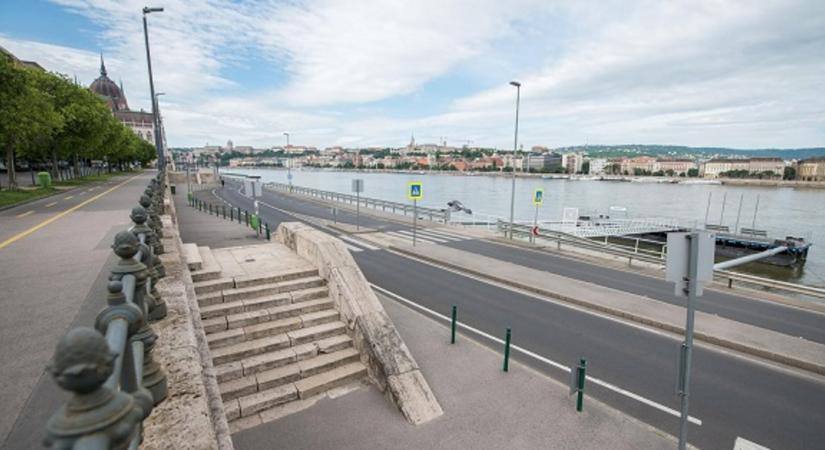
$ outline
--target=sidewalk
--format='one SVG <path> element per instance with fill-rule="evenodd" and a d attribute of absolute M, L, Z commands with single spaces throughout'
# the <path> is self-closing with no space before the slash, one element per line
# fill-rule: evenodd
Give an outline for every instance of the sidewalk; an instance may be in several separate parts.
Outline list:
<path fill-rule="evenodd" d="M 47 420 L 68 397 L 59 389 L 46 369 L 58 342 L 70 328 L 77 326 L 93 326 L 95 316 L 105 304 L 109 268 L 118 260 L 110 248 L 115 234 L 131 226 L 129 215 L 154 172 L 147 172 L 132 178 L 122 177 L 116 183 L 127 182 L 94 200 L 70 212 L 73 203 L 58 204 L 47 212 L 20 218 L 4 214 L 3 221 L 26 221 L 26 228 L 19 232 L 27 233 L 0 249 L 0 277 L 2 313 L 0 317 L 0 392 L 0 449 L 40 448 Z"/>
<path fill-rule="evenodd" d="M 445 412 L 444 416 L 417 427 L 408 424 L 375 387 L 359 389 L 332 400 L 325 399 L 302 412 L 232 435 L 237 450 L 271 448 L 276 441 L 278 447 L 296 449 L 477 449 L 500 448 L 532 449 L 541 448 L 568 449 L 658 449 L 676 447 L 675 439 L 587 397 L 583 413 L 576 413 L 573 398 L 568 396 L 567 387 L 523 365 L 511 360 L 508 374 L 501 371 L 502 354 L 459 334 L 455 345 L 450 345 L 448 327 L 378 294 L 379 298 L 417 361 Z"/>
<path fill-rule="evenodd" d="M 486 278 L 497 282 L 611 315 L 676 333 L 683 333 L 686 313 L 684 308 L 637 295 L 476 254 L 442 246 L 424 245 L 414 247 L 407 244 L 390 245 L 391 250 L 427 261 Z M 825 345 L 720 317 L 716 315 L 696 311 L 695 335 L 696 339 L 820 374 L 825 374 Z"/>
<path fill-rule="evenodd" d="M 172 198 L 175 203 L 178 217 L 178 222 L 182 243 L 195 243 L 200 246 L 206 246 L 212 248 L 223 248 L 265 242 L 265 236 L 258 238 L 253 230 L 242 223 L 238 223 L 236 217 L 234 222 L 230 221 L 228 209 L 226 220 L 222 216 L 210 215 L 208 211 L 200 211 L 188 205 L 185 189 L 177 192 Z M 209 191 L 196 192 L 197 197 L 205 201 L 209 201 L 214 205 L 220 202 L 213 197 Z"/>

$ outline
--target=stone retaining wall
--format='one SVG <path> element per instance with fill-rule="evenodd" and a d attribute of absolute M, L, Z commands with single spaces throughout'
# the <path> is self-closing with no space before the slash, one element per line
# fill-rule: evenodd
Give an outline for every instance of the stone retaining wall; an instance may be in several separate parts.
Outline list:
<path fill-rule="evenodd" d="M 167 318 L 151 324 L 158 336 L 154 353 L 155 358 L 163 367 L 166 372 L 168 381 L 168 397 L 154 408 L 151 415 L 144 421 L 144 440 L 141 449 L 211 449 L 232 450 L 233 446 L 201 322 L 192 280 L 182 254 L 182 242 L 179 235 L 176 214 L 173 201 L 166 204 L 168 215 L 162 216 L 165 253 L 159 256 L 165 267 L 167 276 L 158 282 L 157 288 L 167 305 Z"/>
<path fill-rule="evenodd" d="M 442 415 L 443 411 L 407 347 L 345 246 L 337 239 L 304 224 L 292 222 L 280 224 L 276 232 L 276 239 L 316 266 L 321 277 L 327 280 L 330 295 L 353 338 L 354 344 L 361 354 L 362 362 L 367 366 L 370 376 L 379 388 L 401 411 L 409 422 L 416 424 L 424 423 Z"/>

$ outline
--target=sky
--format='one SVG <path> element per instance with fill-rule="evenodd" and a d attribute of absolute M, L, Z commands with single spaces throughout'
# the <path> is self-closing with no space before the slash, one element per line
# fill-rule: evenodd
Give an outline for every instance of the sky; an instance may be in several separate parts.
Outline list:
<path fill-rule="evenodd" d="M 560 1 L 542 0 L 318 0 L 314 1 L 216 0 L 154 0 L 166 11 L 148 15 L 153 69 L 170 147 L 225 144 L 267 146 L 283 145 L 288 131 L 291 145 L 362 147 L 407 145 L 413 133 L 418 143 L 513 148 L 517 93 L 510 80 L 520 80 L 519 144 L 527 149 L 535 145 L 554 147 L 587 144 L 662 144 L 748 148 L 825 147 L 825 0 Z M 22 59 L 36 61 L 49 70 L 67 74 L 88 86 L 98 75 L 102 51 L 110 79 L 123 83 L 131 109 L 150 108 L 141 10 L 147 0 L 4 0 L 0 20 L 0 44 Z"/>

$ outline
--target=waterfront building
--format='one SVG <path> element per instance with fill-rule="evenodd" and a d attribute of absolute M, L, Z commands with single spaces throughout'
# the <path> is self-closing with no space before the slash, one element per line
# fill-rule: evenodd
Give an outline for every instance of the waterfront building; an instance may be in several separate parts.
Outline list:
<path fill-rule="evenodd" d="M 153 145 L 155 144 L 154 136 L 155 130 L 153 116 L 152 112 L 136 111 L 130 110 L 122 86 L 118 86 L 109 78 L 102 55 L 101 54 L 100 65 L 100 76 L 91 83 L 89 90 L 105 100 L 113 114 L 119 121 L 129 128 L 142 139 Z M 165 136 L 161 128 L 161 137 L 165 143 Z"/>
<path fill-rule="evenodd" d="M 750 170 L 750 159 L 738 159 L 714 158 L 704 163 L 701 170 L 702 176 L 706 178 L 718 178 L 721 173 L 732 171 Z"/>
<path fill-rule="evenodd" d="M 637 156 L 639 157 L 626 158 L 621 161 L 621 169 L 622 173 L 626 173 L 632 175 L 637 171 L 651 172 L 656 172 L 658 169 L 658 163 L 656 158 L 648 156 Z"/>
<path fill-rule="evenodd" d="M 562 155 L 562 166 L 565 170 L 566 173 L 571 173 L 573 174 L 581 172 L 583 161 L 584 163 L 584 158 L 583 154 L 579 153 L 567 153 Z"/>
<path fill-rule="evenodd" d="M 594 158 L 589 160 L 589 175 L 600 175 L 604 174 L 607 167 L 609 163 L 607 158 Z"/>
<path fill-rule="evenodd" d="M 825 181 L 825 157 L 817 157 L 799 161 L 797 164 L 797 179 L 804 181 Z"/>
<path fill-rule="evenodd" d="M 784 173 L 785 163 L 781 158 L 773 157 L 757 157 L 749 159 L 749 171 L 752 173 L 772 172 L 778 176 L 780 176 Z"/>
<path fill-rule="evenodd" d="M 667 173 L 671 170 L 674 175 L 687 174 L 688 170 L 698 168 L 695 162 L 689 159 L 660 159 L 657 161 L 658 165 L 658 170 Z"/>
<path fill-rule="evenodd" d="M 547 171 L 554 171 L 562 167 L 562 156 L 559 154 L 547 152 L 549 153 L 534 154 L 532 153 L 525 156 L 523 162 L 523 171 L 534 171 L 538 172 Z"/>

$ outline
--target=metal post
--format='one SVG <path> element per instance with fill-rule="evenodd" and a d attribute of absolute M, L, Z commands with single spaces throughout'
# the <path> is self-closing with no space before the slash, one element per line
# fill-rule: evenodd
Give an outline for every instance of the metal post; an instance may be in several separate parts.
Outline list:
<path fill-rule="evenodd" d="M 230 221 L 233 222 L 234 222 L 234 207 L 230 207 Z"/>
<path fill-rule="evenodd" d="M 694 325 L 694 318 L 696 297 L 698 269 L 699 233 L 691 233 L 687 237 L 690 241 L 690 247 L 688 265 L 688 275 L 687 292 L 688 296 L 686 325 L 685 330 L 685 339 L 682 345 L 682 353 L 679 386 L 679 394 L 681 398 L 681 411 L 679 441 L 679 450 L 685 450 L 687 442 L 689 398 L 689 389 L 692 349 Z"/>
<path fill-rule="evenodd" d="M 584 390 L 586 374 L 586 360 L 581 357 L 580 361 L 578 373 L 577 387 L 578 389 L 576 410 L 580 413 L 583 409 L 583 404 Z"/>
<path fill-rule="evenodd" d="M 755 229 L 755 226 L 757 214 L 759 206 L 760 197 L 761 196 L 757 195 L 756 203 L 753 216 L 752 225 L 751 229 Z"/>
<path fill-rule="evenodd" d="M 709 213 L 710 208 L 711 204 L 712 192 L 709 192 L 708 201 L 706 209 L 705 222 L 704 220 L 705 227 L 702 228 L 705 228 L 708 223 Z"/>
<path fill-rule="evenodd" d="M 356 229 L 360 231 L 360 192 L 356 192 L 357 201 L 356 208 Z"/>
<path fill-rule="evenodd" d="M 451 344 L 455 344 L 456 329 L 457 307 L 458 306 L 454 305 L 452 306 L 451 323 Z"/>
<path fill-rule="evenodd" d="M 165 162 L 160 135 L 160 128 L 156 105 L 156 99 L 153 81 L 153 76 L 148 35 L 148 28 L 146 15 L 151 12 L 162 12 L 164 8 L 153 8 L 143 7 L 143 24 L 149 77 L 150 91 L 150 98 L 152 103 L 153 125 L 155 130 L 154 134 L 157 156 L 158 154 L 158 165 L 159 169 L 165 167 Z"/>
<path fill-rule="evenodd" d="M 509 357 L 510 351 L 511 333 L 511 329 L 508 327 L 506 330 L 504 356 L 503 371 L 508 373 L 509 369 Z"/>
<path fill-rule="evenodd" d="M 267 241 L 271 241 L 271 231 L 269 226 L 267 222 L 265 225 L 265 227 L 266 237 Z"/>
<path fill-rule="evenodd" d="M 510 225 L 509 229 L 510 233 L 510 239 L 513 240 L 514 218 L 515 188 L 516 174 L 515 159 L 518 148 L 518 122 L 519 114 L 520 92 L 520 88 L 521 84 L 518 82 L 512 81 L 509 83 L 517 88 L 516 116 L 515 121 L 514 148 L 512 162 L 513 167 L 511 180 L 511 194 L 510 217 Z"/>
<path fill-rule="evenodd" d="M 535 235 L 533 231 L 537 228 L 537 219 L 539 210 L 539 206 L 537 203 L 535 206 L 535 211 L 533 225 L 533 230 L 531 230 L 530 237 L 530 242 L 533 243 L 535 242 Z"/>
<path fill-rule="evenodd" d="M 720 214 L 720 218 L 719 225 L 721 226 L 723 223 L 723 218 L 725 210 L 727 193 L 726 191 L 723 195 L 723 199 L 722 206 Z"/>
<path fill-rule="evenodd" d="M 417 224 L 417 200 L 413 200 L 413 246 L 417 245 L 416 244 Z"/>
<path fill-rule="evenodd" d="M 744 194 L 740 194 L 740 201 L 738 209 L 737 216 L 734 229 L 733 232 L 738 234 L 739 222 L 741 214 L 743 200 Z"/>
<path fill-rule="evenodd" d="M 224 205 L 226 204 L 222 205 L 222 211 L 223 219 L 226 219 L 226 205 Z"/>

